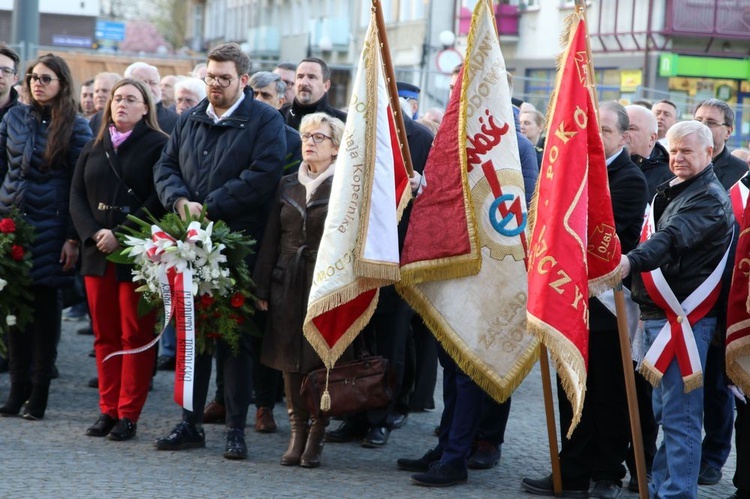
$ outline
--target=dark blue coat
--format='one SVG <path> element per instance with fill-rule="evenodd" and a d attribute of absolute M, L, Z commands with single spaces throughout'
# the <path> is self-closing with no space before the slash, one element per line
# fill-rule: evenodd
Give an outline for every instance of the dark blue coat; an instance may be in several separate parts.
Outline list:
<path fill-rule="evenodd" d="M 205 204 L 209 219 L 225 221 L 232 230 L 243 230 L 259 242 L 266 222 L 269 202 L 282 175 L 287 148 L 284 121 L 279 112 L 266 104 L 255 100 L 247 86 L 244 99 L 232 115 L 216 124 L 206 113 L 208 102 L 206 98 L 190 111 L 182 114 L 154 170 L 154 183 L 160 200 L 167 210 L 173 210 L 177 199 L 182 198 Z"/>
<path fill-rule="evenodd" d="M 18 207 L 26 219 L 35 229 L 35 239 L 32 245 L 33 266 L 31 276 L 34 284 L 55 287 L 71 283 L 72 273 L 65 274 L 59 261 L 62 248 L 67 238 L 76 237 L 69 213 L 69 196 L 72 174 L 79 155 L 83 147 L 92 137 L 87 120 L 77 115 L 73 124 L 73 129 L 64 163 L 42 170 L 44 152 L 46 147 L 49 122 L 49 115 L 40 116 L 30 106 L 16 106 L 9 110 L 0 125 L 0 176 L 3 180 L 0 190 L 0 211 L 6 215 L 13 206 Z"/>

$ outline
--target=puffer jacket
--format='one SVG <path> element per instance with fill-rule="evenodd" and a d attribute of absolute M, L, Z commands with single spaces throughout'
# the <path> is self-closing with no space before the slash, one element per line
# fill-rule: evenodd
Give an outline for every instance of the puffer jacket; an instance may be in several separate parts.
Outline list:
<path fill-rule="evenodd" d="M 72 174 L 79 155 L 84 146 L 92 137 L 87 121 L 78 115 L 75 120 L 64 164 L 42 170 L 44 153 L 47 143 L 47 135 L 50 118 L 48 109 L 44 109 L 42 117 L 30 106 L 17 106 L 10 109 L 0 124 L 0 176 L 3 180 L 0 189 L 0 213 L 7 214 L 15 205 L 35 230 L 35 238 L 31 248 L 33 263 L 31 274 L 33 284 L 54 287 L 72 283 L 72 273 L 63 273 L 59 257 L 66 238 L 77 238 L 69 214 L 69 196 Z"/>
<path fill-rule="evenodd" d="M 208 219 L 223 220 L 234 231 L 242 230 L 259 242 L 267 219 L 269 205 L 283 170 L 286 151 L 286 135 L 282 116 L 270 106 L 254 99 L 251 91 L 246 86 L 244 99 L 233 113 L 216 124 L 206 113 L 208 102 L 206 98 L 190 111 L 182 114 L 158 162 L 154 167 L 154 184 L 160 200 L 167 210 L 173 210 L 177 199 L 182 198 L 201 203 L 206 207 Z"/>
<path fill-rule="evenodd" d="M 713 272 L 731 243 L 734 218 L 731 203 L 727 194 L 714 173 L 713 166 L 709 166 L 695 177 L 673 186 L 666 183 L 659 186 L 654 202 L 654 211 L 656 230 L 652 237 L 627 254 L 631 264 L 633 298 L 640 306 L 642 319 L 658 319 L 666 317 L 664 311 L 656 305 L 646 291 L 640 273 L 660 268 L 667 282 L 680 303 L 688 296 Z M 716 316 L 716 307 L 707 316 Z"/>

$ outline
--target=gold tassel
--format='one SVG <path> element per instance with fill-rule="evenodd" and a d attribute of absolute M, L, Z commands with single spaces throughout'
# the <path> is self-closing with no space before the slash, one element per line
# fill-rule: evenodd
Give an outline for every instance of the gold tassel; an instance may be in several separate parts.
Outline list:
<path fill-rule="evenodd" d="M 328 389 L 330 369 L 328 367 L 326 370 L 326 383 L 324 393 L 322 394 L 320 407 L 321 411 L 326 412 L 330 411 L 331 407 L 331 400 L 330 395 Z"/>

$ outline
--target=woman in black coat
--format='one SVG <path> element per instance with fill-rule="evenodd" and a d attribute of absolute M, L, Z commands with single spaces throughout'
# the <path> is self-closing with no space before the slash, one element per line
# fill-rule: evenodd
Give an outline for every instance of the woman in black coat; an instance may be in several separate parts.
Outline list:
<path fill-rule="evenodd" d="M 11 330 L 8 341 L 11 387 L 7 401 L 0 409 L 0 414 L 6 416 L 17 415 L 27 399 L 23 417 L 28 420 L 42 419 L 46 410 L 50 381 L 56 355 L 56 339 L 61 319 L 61 303 L 58 299 L 60 286 L 72 285 L 74 267 L 78 258 L 80 244 L 69 217 L 69 196 L 72 173 L 81 150 L 91 136 L 87 121 L 78 115 L 71 73 L 65 61 L 56 55 L 48 54 L 40 57 L 29 66 L 23 83 L 30 96 L 30 105 L 11 107 L 0 125 L 0 214 L 5 215 L 14 207 L 18 208 L 26 220 L 35 230 L 35 239 L 31 246 L 33 265 L 31 272 L 33 300 L 33 322 L 27 326 L 25 331 Z"/>
<path fill-rule="evenodd" d="M 104 358 L 114 352 L 141 347 L 153 339 L 155 320 L 154 312 L 139 318 L 137 308 L 140 296 L 132 280 L 131 266 L 111 263 L 106 257 L 120 246 L 116 235 L 123 232 L 123 226 L 137 227 L 125 217 L 128 213 L 145 220 L 147 210 L 156 217 L 163 215 L 164 210 L 154 189 L 153 168 L 168 138 L 160 129 L 156 119 L 155 106 L 150 90 L 141 82 L 133 79 L 122 79 L 115 84 L 103 115 L 102 124 L 96 138 L 84 148 L 75 170 L 71 192 L 71 216 L 83 244 L 81 273 L 84 277 L 95 339 L 94 344 L 98 371 L 100 417 L 85 433 L 90 436 L 101 437 L 108 435 L 110 440 L 127 440 L 135 436 L 138 419 L 146 400 L 153 368 L 155 352 L 153 348 L 137 354 L 118 355 L 104 362 Z"/>
<path fill-rule="evenodd" d="M 344 127 L 342 121 L 322 113 L 313 113 L 302 118 L 300 133 L 302 140 L 302 162 L 297 173 L 286 176 L 281 179 L 271 211 L 253 275 L 257 286 L 258 307 L 262 310 L 269 310 L 270 319 L 264 339 L 261 360 L 266 365 L 282 371 L 291 429 L 289 448 L 280 460 L 282 465 L 299 465 L 310 468 L 319 466 L 327 418 L 311 419 L 299 395 L 303 376 L 322 365 L 320 358 L 303 336 L 302 327 L 312 282 L 316 254 L 323 233 L 335 163 Z"/>

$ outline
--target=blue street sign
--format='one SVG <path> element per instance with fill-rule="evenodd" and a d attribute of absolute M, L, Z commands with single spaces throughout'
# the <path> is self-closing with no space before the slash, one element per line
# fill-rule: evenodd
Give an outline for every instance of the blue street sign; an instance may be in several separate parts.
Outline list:
<path fill-rule="evenodd" d="M 123 41 L 125 38 L 125 23 L 112 21 L 100 21 L 97 21 L 95 35 L 98 40 L 106 40 Z"/>

